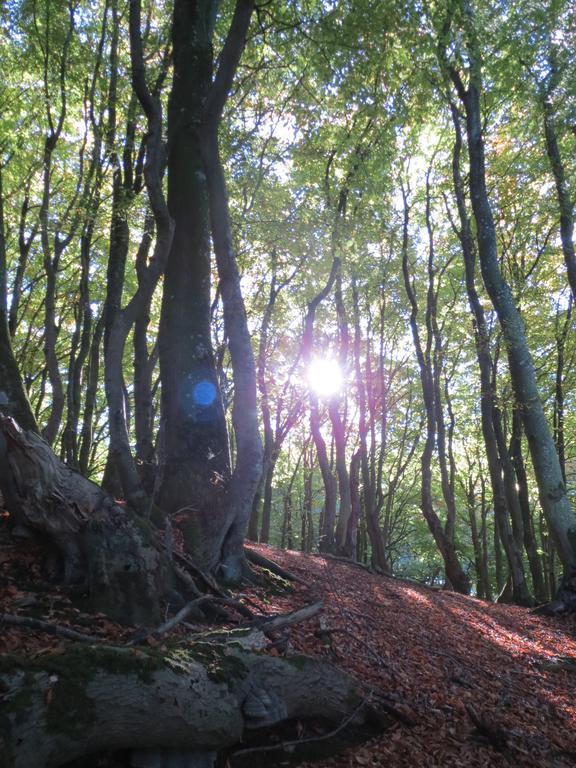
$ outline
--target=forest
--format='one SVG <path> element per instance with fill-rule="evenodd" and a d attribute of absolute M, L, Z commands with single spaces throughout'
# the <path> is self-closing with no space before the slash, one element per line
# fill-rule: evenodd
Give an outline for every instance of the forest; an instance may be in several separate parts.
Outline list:
<path fill-rule="evenodd" d="M 366 691 L 371 672 L 342 664 L 335 638 L 351 629 L 344 606 L 370 588 L 384 604 L 403 600 L 402 620 L 415 623 L 411 589 L 438 612 L 422 617 L 423 636 L 445 611 L 460 611 L 466 629 L 509 619 L 520 644 L 541 631 L 548 665 L 561 659 L 567 680 L 576 668 L 576 650 L 559 642 L 552 629 L 570 636 L 576 602 L 576 376 L 574 207 L 576 120 L 576 11 L 567 0 L 286 0 L 4 0 L 0 9 L 0 620 L 0 767 L 87 766 L 88 754 L 108 766 L 243 766 L 243 756 L 302 740 L 295 755 L 307 760 L 304 742 L 370 739 L 377 732 L 414 726 L 422 714 L 398 673 L 386 681 L 386 696 Z M 512 725 L 493 724 L 470 702 L 461 714 L 493 752 L 477 765 L 570 765 L 576 746 L 551 744 L 535 763 L 522 762 L 526 745 Z M 337 765 L 460 765 L 457 759 L 414 757 L 354 757 Z M 367 623 L 357 652 L 381 671 L 390 651 L 374 650 Z M 183 703 L 180 720 L 166 709 L 171 695 Z M 330 606 L 328 592 L 340 594 L 341 612 Z"/>

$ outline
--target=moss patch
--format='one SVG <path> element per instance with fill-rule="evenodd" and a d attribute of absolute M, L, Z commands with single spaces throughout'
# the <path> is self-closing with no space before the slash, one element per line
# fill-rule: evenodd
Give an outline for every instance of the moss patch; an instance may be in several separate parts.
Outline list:
<path fill-rule="evenodd" d="M 23 675 L 17 692 L 11 695 L 6 693 L 0 721 L 0 733 L 9 733 L 13 721 L 28 710 L 34 697 L 40 691 L 34 677 L 40 673 L 49 676 L 44 693 L 46 707 L 46 721 L 48 732 L 62 733 L 72 737 L 81 739 L 86 728 L 93 723 L 95 716 L 95 704 L 86 692 L 92 678 L 101 673 L 134 675 L 144 683 L 151 683 L 153 672 L 165 666 L 162 657 L 135 650 L 128 651 L 97 647 L 74 646 L 59 654 L 46 655 L 35 659 L 11 656 L 0 657 L 0 674 Z"/>
<path fill-rule="evenodd" d="M 264 583 L 269 594 L 274 595 L 282 595 L 294 593 L 294 586 L 292 582 L 274 573 L 264 566 L 256 566 L 252 565 L 252 567 L 258 574 Z"/>
<path fill-rule="evenodd" d="M 184 648 L 175 649 L 164 656 L 166 664 L 175 671 L 184 674 L 190 670 L 191 663 L 200 663 L 206 671 L 208 677 L 212 682 L 228 684 L 235 680 L 245 679 L 249 671 L 243 661 L 234 654 L 226 651 L 228 644 L 206 641 L 198 641 Z"/>

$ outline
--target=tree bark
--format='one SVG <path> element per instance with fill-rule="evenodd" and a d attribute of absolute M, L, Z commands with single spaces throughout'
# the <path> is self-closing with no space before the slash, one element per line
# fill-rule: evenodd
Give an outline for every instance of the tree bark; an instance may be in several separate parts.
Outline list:
<path fill-rule="evenodd" d="M 431 465 L 435 442 L 436 428 L 434 385 L 432 376 L 430 356 L 431 335 L 429 333 L 426 348 L 422 347 L 417 320 L 418 306 L 409 271 L 408 252 L 408 234 L 409 212 L 407 196 L 403 189 L 404 209 L 402 252 L 402 267 L 405 289 L 411 306 L 410 325 L 416 354 L 418 362 L 426 416 L 426 439 L 421 459 L 421 510 L 444 562 L 446 579 L 453 589 L 467 595 L 470 589 L 470 582 L 459 561 L 454 544 L 447 536 L 434 507 L 432 492 L 432 470 Z"/>
<path fill-rule="evenodd" d="M 272 726 L 289 719 L 319 719 L 340 725 L 346 718 L 358 725 L 375 718 L 375 711 L 364 704 L 353 680 L 327 663 L 302 656 L 281 659 L 246 651 L 240 642 L 221 644 L 213 642 L 196 642 L 191 648 L 161 655 L 119 648 L 73 646 L 56 655 L 46 655 L 30 661 L 5 657 L 0 674 L 1 690 L 10 692 L 4 698 L 0 730 L 1 768 L 52 768 L 95 753 L 122 750 L 131 750 L 131 766 L 150 765 L 153 758 L 163 765 L 182 765 L 177 759 L 187 759 L 186 765 L 197 765 L 191 758 L 204 754 L 206 766 L 212 766 L 217 752 L 240 744 L 245 731 Z"/>
<path fill-rule="evenodd" d="M 85 584 L 92 609 L 103 612 L 123 623 L 157 622 L 162 614 L 161 599 L 167 599 L 172 589 L 170 564 L 154 543 L 151 531 L 141 522 L 137 523 L 129 510 L 120 507 L 98 487 L 61 463 L 46 442 L 33 431 L 22 431 L 11 418 L 0 417 L 0 489 L 11 514 L 17 522 L 35 531 L 61 554 L 64 582 Z"/>
<path fill-rule="evenodd" d="M 204 529 L 218 516 L 224 489 L 230 478 L 230 461 L 228 437 L 213 353 L 210 322 L 211 282 L 210 214 L 206 173 L 202 156 L 200 131 L 207 97 L 212 84 L 213 62 L 212 38 L 218 3 L 213 0 L 175 0 L 172 25 L 173 77 L 168 106 L 168 144 L 167 149 L 168 205 L 174 224 L 174 234 L 164 276 L 159 336 L 159 355 L 161 382 L 161 422 L 159 438 L 159 480 L 155 501 L 166 515 L 179 511 L 188 515 L 182 527 L 188 549 L 201 559 L 218 562 L 219 553 L 202 551 L 201 541 Z"/>
<path fill-rule="evenodd" d="M 540 501 L 564 568 L 564 596 L 567 602 L 573 600 L 574 586 L 571 582 L 576 575 L 576 518 L 568 500 L 556 449 L 539 396 L 534 365 L 527 344 L 521 317 L 515 305 L 511 291 L 500 270 L 495 227 L 486 185 L 485 156 L 480 101 L 482 85 L 480 52 L 476 37 L 475 20 L 469 2 L 461 0 L 470 66 L 470 79 L 466 89 L 457 70 L 451 69 L 452 78 L 465 110 L 470 164 L 470 185 L 472 204 L 477 230 L 477 239 L 483 280 L 500 322 L 506 346 L 511 377 L 517 401 L 520 407 L 539 490 Z"/>
<path fill-rule="evenodd" d="M 13 351 L 9 323 L 7 301 L 7 268 L 4 217 L 4 202 L 2 180 L 2 167 L 0 164 L 0 411 L 12 416 L 26 428 L 37 432 L 38 428 L 18 367 Z"/>

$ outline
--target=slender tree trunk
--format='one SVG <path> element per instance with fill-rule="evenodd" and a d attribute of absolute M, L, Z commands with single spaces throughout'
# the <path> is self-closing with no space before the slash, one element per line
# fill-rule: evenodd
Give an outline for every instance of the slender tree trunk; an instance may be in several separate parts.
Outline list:
<path fill-rule="evenodd" d="M 408 252 L 408 232 L 409 212 L 406 194 L 403 189 L 404 203 L 404 212 L 402 254 L 402 267 L 405 289 L 411 306 L 410 324 L 414 345 L 419 367 L 422 391 L 426 413 L 426 439 L 421 458 L 421 510 L 444 562 L 446 578 L 447 582 L 458 592 L 469 594 L 470 582 L 459 561 L 453 542 L 447 537 L 441 522 L 434 508 L 432 492 L 432 458 L 434 450 L 436 431 L 434 387 L 431 373 L 430 354 L 431 338 L 429 334 L 426 350 L 423 349 L 417 322 L 418 306 L 409 271 Z"/>
<path fill-rule="evenodd" d="M 140 0 L 132 0 L 130 6 L 130 47 L 133 87 L 147 118 L 146 160 L 144 168 L 144 176 L 149 202 L 156 222 L 156 239 L 153 256 L 146 269 L 141 269 L 137 290 L 125 307 L 113 315 L 105 350 L 105 384 L 108 406 L 110 433 L 110 455 L 118 469 L 126 500 L 139 513 L 143 515 L 150 513 L 150 500 L 144 489 L 132 454 L 125 410 L 125 397 L 122 371 L 126 340 L 137 318 L 141 316 L 149 304 L 165 264 L 171 245 L 174 228 L 163 194 L 162 181 L 164 167 L 162 147 L 162 110 L 159 94 L 149 91 L 146 81 L 140 24 Z"/>
<path fill-rule="evenodd" d="M 145 491 L 151 497 L 153 493 L 156 468 L 154 433 L 153 375 L 157 359 L 157 344 L 150 350 L 148 341 L 150 317 L 150 302 L 142 302 L 142 309 L 135 319 L 133 336 L 134 358 L 134 416 L 135 456 L 138 470 Z M 139 284 L 143 284 L 146 279 L 146 272 L 154 228 L 154 220 L 152 214 L 147 214 L 144 226 L 144 232 L 136 258 L 136 268 Z"/>
<path fill-rule="evenodd" d="M 522 420 L 517 406 L 513 409 L 512 424 L 512 430 L 509 449 L 510 456 L 514 469 L 523 523 L 524 547 L 528 557 L 535 597 L 540 602 L 545 602 L 548 597 L 543 575 L 542 562 L 538 549 L 529 498 L 528 483 L 522 451 Z"/>
<path fill-rule="evenodd" d="M 20 213 L 18 232 L 18 237 L 19 257 L 12 287 L 12 299 L 10 305 L 8 323 L 11 337 L 14 337 L 19 319 L 19 310 L 24 278 L 28 263 L 30 251 L 37 234 L 38 226 L 37 222 L 30 224 L 28 221 L 28 214 L 30 210 L 30 190 L 31 182 L 28 182 L 25 191 Z"/>
<path fill-rule="evenodd" d="M 234 470 L 226 493 L 225 516 L 220 534 L 219 565 L 227 580 L 237 581 L 242 577 L 244 539 L 255 495 L 262 472 L 263 450 L 259 432 L 256 375 L 256 368 L 233 244 L 225 177 L 219 151 L 218 131 L 224 108 L 244 46 L 255 0 L 237 0 L 232 21 L 220 59 L 219 68 L 205 105 L 201 134 L 201 148 L 209 196 L 211 228 L 223 307 L 225 328 L 233 371 L 234 397 L 232 412 L 236 449 Z"/>
<path fill-rule="evenodd" d="M 486 588 L 482 566 L 482 556 L 481 543 L 478 531 L 478 527 L 476 513 L 476 496 L 474 482 L 472 474 L 472 467 L 469 467 L 469 473 L 466 491 L 466 496 L 472 543 L 474 555 L 474 559 L 477 581 L 477 598 L 485 598 L 486 594 Z"/>
<path fill-rule="evenodd" d="M 517 495 L 514 487 L 510 488 L 510 480 L 505 486 L 505 471 L 501 457 L 506 447 L 501 438 L 499 451 L 496 427 L 500 423 L 495 413 L 494 390 L 492 379 L 492 360 L 490 352 L 490 340 L 483 308 L 475 286 L 475 251 L 471 228 L 464 197 L 464 189 L 460 168 L 460 158 L 462 142 L 459 118 L 456 108 L 452 103 L 451 107 L 455 134 L 455 140 L 453 154 L 453 179 L 460 223 L 459 238 L 461 243 L 465 269 L 466 287 L 470 309 L 473 316 L 476 354 L 480 373 L 481 399 L 481 422 L 491 483 L 496 524 L 505 550 L 513 580 L 513 599 L 520 604 L 530 605 L 531 600 L 525 577 L 521 553 L 522 540 L 518 541 L 511 532 L 509 513 L 513 504 L 516 511 L 515 518 L 517 526 L 520 515 Z"/>
<path fill-rule="evenodd" d="M 274 445 L 274 435 L 269 398 L 267 375 L 268 335 L 273 312 L 278 294 L 282 287 L 277 284 L 277 265 L 276 252 L 272 253 L 272 271 L 268 301 L 263 316 L 259 338 L 257 370 L 257 378 L 264 433 L 263 462 L 263 470 L 258 489 L 254 502 L 248 530 L 248 537 L 257 540 L 258 520 L 260 509 L 260 503 L 263 496 L 262 522 L 260 532 L 260 541 L 268 544 L 270 532 L 271 496 L 272 473 L 273 475 L 272 457 Z"/>
<path fill-rule="evenodd" d="M 541 93 L 544 121 L 544 130 L 547 154 L 555 184 L 560 214 L 560 229 L 562 248 L 568 278 L 573 298 L 576 299 L 576 257 L 573 238 L 574 226 L 573 204 L 571 198 L 566 173 L 558 144 L 553 103 L 560 74 L 558 64 L 552 54 L 550 64 L 550 73 L 547 87 Z"/>
<path fill-rule="evenodd" d="M 335 478 L 332 473 L 325 440 L 322 434 L 318 397 L 311 389 L 309 394 L 310 410 L 310 424 L 312 436 L 316 449 L 320 469 L 324 485 L 325 497 L 319 546 L 321 551 L 330 552 L 334 549 L 334 527 L 336 512 L 337 491 Z M 317 308 L 330 293 L 340 266 L 340 259 L 334 257 L 329 277 L 324 287 L 308 304 L 302 341 L 302 352 L 305 363 L 308 367 L 312 361 L 314 344 L 314 325 Z"/>
<path fill-rule="evenodd" d="M 501 595 L 506 584 L 507 578 L 503 556 L 501 542 L 497 522 L 495 517 L 494 522 L 494 533 L 493 531 L 494 545 L 495 575 L 496 579 L 496 589 L 497 595 Z"/>
<path fill-rule="evenodd" d="M 89 476 L 94 432 L 94 415 L 100 378 L 100 357 L 101 345 L 104 329 L 104 319 L 101 315 L 95 325 L 90 348 L 87 376 L 87 382 L 80 440 L 79 457 L 79 472 L 85 476 Z"/>
<path fill-rule="evenodd" d="M 565 575 L 566 599 L 571 600 L 570 580 L 576 573 L 576 518 L 567 497 L 558 456 L 539 396 L 534 365 L 528 348 L 521 318 L 508 285 L 502 275 L 498 259 L 496 232 L 486 186 L 485 157 L 480 104 L 481 82 L 480 56 L 476 39 L 472 12 L 466 0 L 462 0 L 468 41 L 468 54 L 470 62 L 470 82 L 466 90 L 457 71 L 452 70 L 452 76 L 465 109 L 470 163 L 470 190 L 476 226 L 481 269 L 485 286 L 498 316 L 506 346 L 511 377 L 516 398 L 521 410 L 539 491 L 540 501 L 564 567 Z"/>
<path fill-rule="evenodd" d="M 78 300 L 75 306 L 76 321 L 71 343 L 68 371 L 68 379 L 66 393 L 66 417 L 65 424 L 62 434 L 62 455 L 67 464 L 75 470 L 79 470 L 79 424 L 81 405 L 81 395 L 82 379 L 90 347 L 92 334 L 92 313 L 90 307 L 89 272 L 90 262 L 90 251 L 92 243 L 94 218 L 90 218 L 81 236 L 80 251 L 81 272 L 79 282 Z"/>
<path fill-rule="evenodd" d="M 362 493 L 367 531 L 370 538 L 374 563 L 385 573 L 390 573 L 390 565 L 386 557 L 385 542 L 379 523 L 375 484 L 371 475 L 368 451 L 367 395 L 366 390 L 366 383 L 372 385 L 370 373 L 363 375 L 361 360 L 362 337 L 360 323 L 360 309 L 358 291 L 355 279 L 352 280 L 354 336 L 353 350 L 356 384 L 358 395 L 359 417 L 359 441 L 360 445 L 358 453 L 363 486 Z M 369 358 L 369 350 L 367 350 L 366 359 L 367 365 Z M 381 446 L 382 452 L 385 446 Z"/>
<path fill-rule="evenodd" d="M 0 164 L 0 410 L 4 413 L 14 417 L 26 430 L 38 431 L 36 420 L 32 411 L 13 351 L 8 318 L 7 295 L 7 271 L 4 214 L 4 202 L 2 180 L 2 168 Z"/>
<path fill-rule="evenodd" d="M 565 348 L 567 336 L 571 323 L 573 300 L 571 296 L 563 322 L 560 311 L 557 312 L 556 321 L 556 349 L 557 353 L 555 378 L 554 411 L 553 417 L 554 437 L 563 478 L 566 484 L 565 429 L 564 381 L 565 369 Z"/>
<path fill-rule="evenodd" d="M 443 359 L 443 349 L 441 336 L 437 318 L 437 292 L 440 286 L 436 285 L 435 278 L 437 270 L 435 262 L 435 249 L 431 214 L 430 167 L 426 175 L 426 211 L 425 215 L 429 246 L 428 251 L 428 285 L 426 307 L 426 327 L 429 340 L 426 351 L 426 358 L 434 394 L 434 414 L 435 420 L 437 453 L 440 470 L 442 493 L 446 506 L 445 535 L 454 546 L 455 538 L 456 505 L 453 485 L 450 480 L 450 474 L 448 463 L 446 428 L 445 424 L 441 386 Z M 433 340 L 433 349 L 430 348 Z"/>
<path fill-rule="evenodd" d="M 328 407 L 335 447 L 335 465 L 338 481 L 339 499 L 340 503 L 335 545 L 337 553 L 350 558 L 355 550 L 355 537 L 353 533 L 351 486 L 346 453 L 346 426 L 345 407 L 346 393 L 342 392 L 330 399 Z M 341 370 L 345 370 L 347 362 L 349 345 L 349 335 L 348 322 L 342 294 L 342 276 L 340 270 L 336 278 L 335 297 L 339 338 L 338 359 Z M 341 401 L 344 401 L 344 415 L 341 414 Z"/>
<path fill-rule="evenodd" d="M 480 537 L 482 553 L 481 568 L 485 591 L 485 596 L 487 600 L 492 600 L 492 585 L 489 573 L 488 564 L 489 559 L 488 544 L 488 533 L 487 526 L 488 506 L 486 502 L 486 483 L 482 474 L 480 475 L 481 493 L 481 526 Z"/>

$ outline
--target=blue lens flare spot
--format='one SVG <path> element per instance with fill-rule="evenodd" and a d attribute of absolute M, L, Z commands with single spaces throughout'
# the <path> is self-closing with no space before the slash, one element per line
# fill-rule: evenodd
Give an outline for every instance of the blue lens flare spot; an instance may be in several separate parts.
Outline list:
<path fill-rule="evenodd" d="M 209 406 L 213 404 L 216 398 L 216 388 L 214 384 L 207 380 L 203 380 L 194 385 L 192 396 L 194 403 L 199 406 Z"/>

